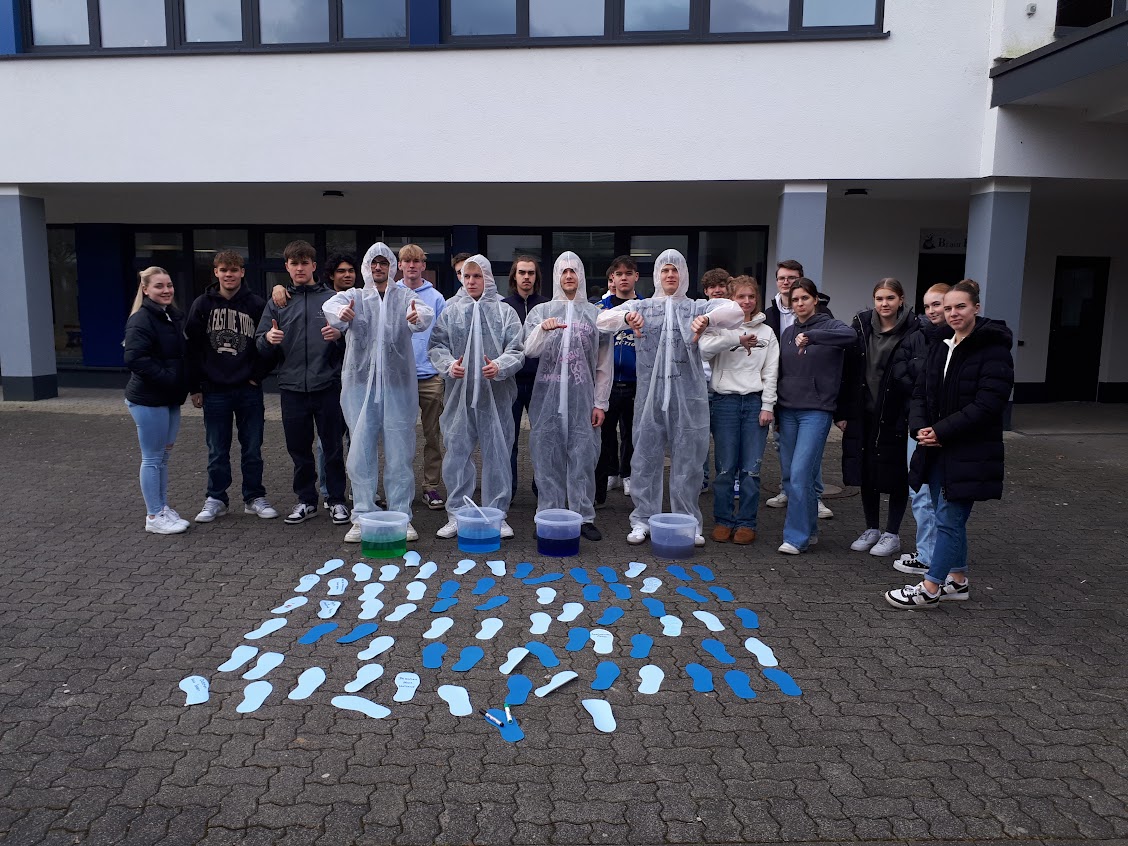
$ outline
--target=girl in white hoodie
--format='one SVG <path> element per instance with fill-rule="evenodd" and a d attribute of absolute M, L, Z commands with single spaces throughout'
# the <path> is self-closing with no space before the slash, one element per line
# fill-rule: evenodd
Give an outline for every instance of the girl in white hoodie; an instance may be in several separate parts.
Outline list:
<path fill-rule="evenodd" d="M 775 405 L 779 358 L 779 343 L 760 308 L 759 282 L 748 276 L 739 276 L 730 280 L 728 297 L 744 310 L 744 321 L 739 329 L 709 329 L 699 342 L 700 355 L 712 368 L 710 414 L 718 474 L 714 482 L 714 541 L 750 544 L 756 537 L 760 469 Z M 739 482 L 739 505 L 735 502 L 734 482 Z"/>

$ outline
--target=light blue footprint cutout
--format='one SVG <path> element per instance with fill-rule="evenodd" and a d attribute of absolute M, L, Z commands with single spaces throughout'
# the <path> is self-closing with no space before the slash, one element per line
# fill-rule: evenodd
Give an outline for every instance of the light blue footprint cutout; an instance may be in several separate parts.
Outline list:
<path fill-rule="evenodd" d="M 649 654 L 654 642 L 652 637 L 643 633 L 639 633 L 631 637 L 632 648 L 630 654 L 630 658 L 641 659 L 649 658 Z"/>
<path fill-rule="evenodd" d="M 391 649 L 395 641 L 393 637 L 387 636 L 381 636 L 374 639 L 366 649 L 357 654 L 358 659 L 363 660 L 370 660 Z"/>
<path fill-rule="evenodd" d="M 627 585 L 619 583 L 616 583 L 608 585 L 609 590 L 620 600 L 627 600 L 631 599 L 632 593 L 631 588 Z"/>
<path fill-rule="evenodd" d="M 504 595 L 499 595 L 491 598 L 481 605 L 475 606 L 476 610 L 483 611 L 489 611 L 502 606 L 509 602 L 509 597 Z"/>
<path fill-rule="evenodd" d="M 568 572 L 579 585 L 584 586 L 591 584 L 591 580 L 586 570 L 582 567 L 574 567 Z"/>
<path fill-rule="evenodd" d="M 638 691 L 640 694 L 651 695 L 655 694 L 659 691 L 661 684 L 664 679 L 664 671 L 656 665 L 651 664 L 641 667 L 638 672 L 640 680 Z"/>
<path fill-rule="evenodd" d="M 506 568 L 505 561 L 501 560 L 494 560 L 492 561 L 487 561 L 486 565 L 494 576 L 501 577 L 506 576 Z"/>
<path fill-rule="evenodd" d="M 666 568 L 669 573 L 684 582 L 689 582 L 693 580 L 693 577 L 680 565 L 671 565 Z"/>
<path fill-rule="evenodd" d="M 726 588 L 711 585 L 706 588 L 721 601 L 728 602 L 734 601 L 734 597 L 731 591 Z"/>
<path fill-rule="evenodd" d="M 548 614 L 543 612 L 535 612 L 529 616 L 532 624 L 530 628 L 530 633 L 536 635 L 542 635 L 547 632 L 552 621 L 552 617 Z"/>
<path fill-rule="evenodd" d="M 668 615 L 663 601 L 649 597 L 642 600 L 642 604 L 645 606 L 653 618 L 659 619 Z"/>
<path fill-rule="evenodd" d="M 779 662 L 772 649 L 766 644 L 754 637 L 750 637 L 745 641 L 744 645 L 747 650 L 755 656 L 761 667 L 777 667 Z"/>
<path fill-rule="evenodd" d="M 428 630 L 422 636 L 424 639 L 433 640 L 443 635 L 453 626 L 454 622 L 452 618 L 448 617 L 439 617 L 434 620 Z"/>
<path fill-rule="evenodd" d="M 329 579 L 327 595 L 330 596 L 339 596 L 344 594 L 348 587 L 349 583 L 347 579 L 338 577 L 338 578 Z"/>
<path fill-rule="evenodd" d="M 428 561 L 420 567 L 417 573 L 417 578 L 421 580 L 426 580 L 436 573 L 438 568 L 436 563 L 432 561 Z"/>
<path fill-rule="evenodd" d="M 296 596 L 291 598 L 278 607 L 271 610 L 272 614 L 284 614 L 303 606 L 308 602 L 308 597 L 302 596 Z"/>
<path fill-rule="evenodd" d="M 244 635 L 244 639 L 251 640 L 255 640 L 260 639 L 284 627 L 287 622 L 285 618 L 279 617 L 275 617 L 262 623 L 257 629 Z"/>
<path fill-rule="evenodd" d="M 555 599 L 557 595 L 557 592 L 554 588 L 542 587 L 537 589 L 536 593 L 538 603 L 542 605 L 551 604 Z"/>
<path fill-rule="evenodd" d="M 532 564 L 528 562 L 521 562 L 516 565 L 513 575 L 516 579 L 522 580 L 528 577 L 533 572 L 534 568 Z"/>
<path fill-rule="evenodd" d="M 582 704 L 592 718 L 596 729 L 604 733 L 611 733 L 615 731 L 617 726 L 610 704 L 604 700 L 592 699 L 583 699 Z"/>
<path fill-rule="evenodd" d="M 567 670 L 556 673 L 549 682 L 533 691 L 536 697 L 542 698 L 578 677 L 578 672 Z"/>
<path fill-rule="evenodd" d="M 739 608 L 735 610 L 735 614 L 746 629 L 759 629 L 758 617 L 756 613 L 746 608 Z"/>
<path fill-rule="evenodd" d="M 477 646 L 467 646 L 462 649 L 458 661 L 451 669 L 456 672 L 466 672 L 473 668 L 484 656 L 484 650 Z"/>
<path fill-rule="evenodd" d="M 385 584 L 378 582 L 374 582 L 366 584 L 358 599 L 362 602 L 369 601 L 378 597 L 382 594 L 385 588 Z"/>
<path fill-rule="evenodd" d="M 599 600 L 602 592 L 601 586 L 592 584 L 589 584 L 583 588 L 582 594 L 584 599 L 589 602 L 594 602 Z"/>
<path fill-rule="evenodd" d="M 443 582 L 437 595 L 442 599 L 447 599 L 452 597 L 456 594 L 460 587 L 460 582 L 452 580 L 448 580 Z"/>
<path fill-rule="evenodd" d="M 511 720 L 507 720 L 505 711 L 494 708 L 490 708 L 485 712 L 501 723 L 500 726 L 488 719 L 484 718 L 486 722 L 494 728 L 498 730 L 503 740 L 514 743 L 524 739 L 525 735 L 515 717 Z"/>
<path fill-rule="evenodd" d="M 461 559 L 453 570 L 456 575 L 462 575 L 470 571 L 476 567 L 476 562 L 469 559 Z"/>
<path fill-rule="evenodd" d="M 513 671 L 531 652 L 523 647 L 515 647 L 508 650 L 507 659 L 499 668 L 500 673 L 507 675 Z"/>
<path fill-rule="evenodd" d="M 417 673 L 407 672 L 400 672 L 395 678 L 395 683 L 397 690 L 392 700 L 399 702 L 406 702 L 412 699 L 420 683 L 420 678 Z"/>
<path fill-rule="evenodd" d="M 371 620 L 377 617 L 384 607 L 384 603 L 378 599 L 371 599 L 361 603 L 361 610 L 358 615 L 358 619 L 363 620 Z M 336 610 L 335 608 L 327 616 L 331 616 Z M 319 617 L 323 615 L 319 614 Z"/>
<path fill-rule="evenodd" d="M 512 706 L 525 705 L 529 694 L 533 688 L 533 683 L 528 677 L 522 674 L 516 674 L 508 677 L 507 682 L 507 694 L 505 700 L 506 703 Z"/>
<path fill-rule="evenodd" d="M 527 578 L 523 580 L 523 583 L 530 586 L 535 586 L 558 581 L 564 578 L 563 573 L 550 573 L 534 578 Z"/>
<path fill-rule="evenodd" d="M 375 623 L 363 623 L 355 628 L 347 634 L 337 639 L 336 642 L 342 644 L 351 644 L 377 631 L 379 625 Z"/>
<path fill-rule="evenodd" d="M 496 584 L 496 580 L 490 577 L 484 577 L 479 579 L 472 592 L 472 595 L 479 596 L 488 593 Z"/>
<path fill-rule="evenodd" d="M 623 609 L 616 606 L 609 606 L 596 622 L 597 624 L 602 626 L 611 625 L 621 619 L 624 614 Z"/>
<path fill-rule="evenodd" d="M 581 603 L 569 602 L 564 604 L 560 615 L 556 619 L 561 622 L 573 622 L 585 608 Z"/>
<path fill-rule="evenodd" d="M 269 682 L 263 681 L 255 681 L 245 687 L 243 693 L 243 701 L 236 707 L 237 713 L 251 713 L 259 709 L 272 692 L 273 688 Z"/>
<path fill-rule="evenodd" d="M 703 595 L 689 587 L 679 586 L 676 590 L 677 593 L 696 602 L 700 603 L 709 602 L 709 597 Z"/>
<path fill-rule="evenodd" d="M 714 685 L 712 673 L 707 668 L 700 664 L 696 663 L 691 663 L 686 665 L 686 672 L 693 681 L 694 690 L 698 692 L 710 692 L 714 690 Z"/>
<path fill-rule="evenodd" d="M 438 642 L 426 645 L 422 651 L 422 663 L 425 669 L 438 669 L 442 667 L 443 660 L 448 648 L 445 643 Z"/>
<path fill-rule="evenodd" d="M 656 577 L 647 577 L 643 582 L 643 586 L 640 590 L 640 593 L 649 594 L 655 593 L 662 585 L 662 580 Z"/>
<path fill-rule="evenodd" d="M 405 566 L 410 567 L 418 567 L 421 560 L 420 554 L 414 550 L 409 550 L 403 555 L 403 559 L 405 562 Z"/>
<path fill-rule="evenodd" d="M 596 654 L 603 655 L 611 654 L 614 650 L 614 635 L 610 632 L 604 629 L 596 629 L 591 631 L 589 636 Z"/>
<path fill-rule="evenodd" d="M 693 616 L 704 624 L 710 631 L 715 632 L 725 631 L 725 627 L 716 615 L 706 611 L 697 610 L 693 612 Z"/>
<path fill-rule="evenodd" d="M 621 671 L 617 664 L 611 661 L 602 661 L 597 667 L 596 675 L 591 685 L 591 689 L 601 691 L 609 689 L 619 677 Z"/>
<path fill-rule="evenodd" d="M 203 703 L 208 701 L 209 697 L 209 683 L 207 679 L 201 676 L 195 675 L 184 678 L 180 681 L 178 686 L 186 695 L 185 706 L 189 706 Z"/>
<path fill-rule="evenodd" d="M 216 669 L 220 672 L 229 672 L 238 669 L 254 657 L 259 651 L 257 647 L 244 644 L 234 648 L 229 659 L 222 664 Z"/>
<path fill-rule="evenodd" d="M 416 581 L 408 583 L 407 590 L 407 600 L 413 602 L 417 602 L 422 599 L 426 592 L 427 586 L 424 582 Z"/>
<path fill-rule="evenodd" d="M 381 664 L 375 663 L 365 665 L 359 668 L 355 677 L 351 682 L 347 683 L 344 687 L 345 692 L 350 693 L 356 693 L 360 691 L 365 687 L 383 676 L 384 672 L 384 668 Z"/>
<path fill-rule="evenodd" d="M 335 696 L 331 701 L 332 705 L 343 710 L 355 711 L 374 719 L 383 719 L 391 714 L 391 709 L 365 698 L 353 695 Z"/>
<path fill-rule="evenodd" d="M 721 664 L 730 665 L 736 663 L 736 659 L 728 653 L 723 643 L 714 639 L 704 639 L 701 644 L 702 648 L 712 656 Z"/>
<path fill-rule="evenodd" d="M 775 684 L 783 694 L 796 697 L 801 696 L 801 690 L 792 677 L 786 672 L 777 668 L 766 668 L 761 671 L 763 675 Z"/>
<path fill-rule="evenodd" d="M 337 623 L 333 622 L 327 622 L 313 627 L 298 639 L 298 643 L 307 645 L 315 643 L 325 635 L 335 630 L 339 627 Z"/>
<path fill-rule="evenodd" d="M 724 678 L 726 682 L 732 690 L 739 698 L 747 700 L 756 698 L 756 692 L 751 688 L 750 681 L 750 677 L 745 673 L 739 670 L 731 670 L 725 673 Z"/>
<path fill-rule="evenodd" d="M 482 621 L 479 632 L 475 635 L 476 639 L 485 640 L 493 638 L 503 626 L 503 622 L 500 618 L 490 617 Z"/>
<path fill-rule="evenodd" d="M 382 582 L 389 582 L 394 580 L 400 573 L 400 567 L 393 564 L 386 564 L 381 567 L 379 579 Z"/>
<path fill-rule="evenodd" d="M 467 716 L 473 713 L 473 709 L 469 697 L 468 691 L 463 687 L 455 685 L 442 685 L 437 690 L 439 697 L 446 701 L 452 716 Z"/>
<path fill-rule="evenodd" d="M 287 698 L 290 700 L 302 700 L 306 699 L 314 693 L 326 679 L 326 675 L 323 669 L 319 667 L 311 667 L 303 672 L 299 677 L 297 686 L 289 693 Z"/>
<path fill-rule="evenodd" d="M 362 562 L 358 562 L 352 566 L 352 572 L 357 582 L 366 582 L 370 580 L 373 572 L 371 566 L 368 565 Z"/>
<path fill-rule="evenodd" d="M 326 575 L 345 565 L 344 559 L 336 558 L 326 561 L 320 568 L 315 571 L 315 574 Z"/>
<path fill-rule="evenodd" d="M 630 562 L 628 569 L 624 572 L 627 578 L 635 578 L 647 569 L 647 564 L 640 562 Z"/>
<path fill-rule="evenodd" d="M 401 621 L 406 617 L 417 609 L 417 605 L 413 603 L 404 603 L 397 606 L 392 613 L 385 618 L 386 621 L 395 622 Z"/>
<path fill-rule="evenodd" d="M 596 569 L 597 571 L 607 584 L 618 582 L 618 573 L 609 566 L 602 566 Z"/>
<path fill-rule="evenodd" d="M 675 637 L 681 634 L 683 626 L 683 622 L 680 618 L 668 614 L 659 619 L 663 626 L 662 634 L 671 637 Z"/>
<path fill-rule="evenodd" d="M 569 629 L 569 638 L 565 648 L 568 652 L 575 652 L 579 651 L 585 647 L 590 639 L 590 632 L 587 628 L 579 627 Z"/>
<path fill-rule="evenodd" d="M 341 606 L 341 602 L 330 600 L 321 600 L 319 603 L 319 610 L 317 615 L 319 619 L 329 619 L 334 616 Z M 379 604 L 381 608 L 383 604 L 378 600 L 372 600 Z M 369 604 L 365 602 L 361 609 L 363 614 L 363 608 Z M 375 617 L 375 613 L 371 615 Z"/>
<path fill-rule="evenodd" d="M 261 655 L 253 668 L 243 674 L 242 678 L 248 680 L 256 680 L 264 677 L 271 671 L 283 663 L 284 659 L 284 655 L 277 652 L 266 652 Z"/>
<path fill-rule="evenodd" d="M 293 590 L 297 593 L 305 593 L 309 591 L 320 582 L 320 577 L 314 574 L 308 574 L 301 577 L 298 584 Z"/>
<path fill-rule="evenodd" d="M 455 598 L 445 598 L 437 601 L 430 609 L 431 613 L 442 613 L 448 610 L 458 604 L 459 600 Z"/>
<path fill-rule="evenodd" d="M 710 582 L 714 581 L 715 577 L 712 570 L 706 566 L 698 564 L 691 567 L 690 569 L 704 582 Z"/>
<path fill-rule="evenodd" d="M 560 661 L 552 650 L 548 645 L 538 641 L 530 641 L 525 646 L 531 654 L 537 657 L 546 669 L 550 669 L 559 665 Z"/>

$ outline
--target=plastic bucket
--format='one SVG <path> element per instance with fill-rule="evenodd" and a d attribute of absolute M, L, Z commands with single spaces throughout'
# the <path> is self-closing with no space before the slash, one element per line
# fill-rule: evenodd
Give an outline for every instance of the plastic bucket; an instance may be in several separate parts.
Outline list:
<path fill-rule="evenodd" d="M 686 559 L 692 557 L 694 550 L 694 542 L 697 531 L 697 520 L 689 515 L 677 513 L 663 513 L 654 515 L 649 518 L 651 549 L 654 556 L 669 559 Z"/>
<path fill-rule="evenodd" d="M 384 512 L 367 512 L 360 514 L 358 520 L 361 530 L 361 551 L 363 557 L 383 559 L 403 557 L 407 550 L 407 529 L 410 519 L 408 515 L 401 512 L 388 511 Z"/>
<path fill-rule="evenodd" d="M 574 511 L 563 509 L 545 509 L 536 514 L 534 520 L 536 525 L 538 553 L 543 556 L 556 557 L 567 557 L 577 555 L 579 551 L 582 516 Z"/>
<path fill-rule="evenodd" d="M 498 509 L 487 507 L 467 506 L 458 510 L 455 514 L 457 526 L 458 547 L 461 551 L 471 553 L 482 553 L 495 551 L 501 548 L 500 532 L 505 513 Z"/>

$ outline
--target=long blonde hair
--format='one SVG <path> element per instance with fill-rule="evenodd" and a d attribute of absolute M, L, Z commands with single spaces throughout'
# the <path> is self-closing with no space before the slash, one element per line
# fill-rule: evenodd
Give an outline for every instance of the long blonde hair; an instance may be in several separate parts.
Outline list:
<path fill-rule="evenodd" d="M 148 282 L 153 276 L 160 275 L 171 276 L 166 270 L 157 266 L 150 266 L 139 272 L 139 283 L 136 295 L 130 312 L 130 316 L 137 312 L 142 306 L 144 296 L 144 289 Z"/>

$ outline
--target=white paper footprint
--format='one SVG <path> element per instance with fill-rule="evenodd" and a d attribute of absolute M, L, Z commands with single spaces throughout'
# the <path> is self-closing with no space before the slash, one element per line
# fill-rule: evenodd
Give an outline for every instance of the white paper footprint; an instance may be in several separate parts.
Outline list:
<path fill-rule="evenodd" d="M 385 585 L 379 582 L 373 582 L 366 585 L 358 599 L 363 602 L 379 597 L 385 589 Z"/>
<path fill-rule="evenodd" d="M 503 626 L 503 621 L 499 618 L 491 617 L 483 620 L 479 631 L 476 636 L 477 639 L 484 640 L 492 639 Z"/>
<path fill-rule="evenodd" d="M 549 682 L 533 691 L 538 698 L 542 698 L 578 677 L 578 673 L 569 670 L 556 673 Z"/>
<path fill-rule="evenodd" d="M 717 616 L 707 611 L 698 610 L 693 612 L 693 616 L 706 625 L 711 632 L 719 632 L 725 630 L 725 626 L 720 621 Z"/>
<path fill-rule="evenodd" d="M 384 674 L 384 668 L 381 664 L 376 663 L 364 665 L 360 667 L 354 679 L 344 686 L 344 690 L 349 693 L 357 693 L 369 684 L 378 679 Z"/>
<path fill-rule="evenodd" d="M 335 558 L 326 561 L 315 573 L 322 575 L 326 575 L 344 566 L 345 563 L 343 559 Z"/>
<path fill-rule="evenodd" d="M 272 614 L 284 614 L 301 607 L 308 603 L 308 597 L 302 596 L 297 596 L 289 599 L 278 607 L 271 610 Z"/>
<path fill-rule="evenodd" d="M 514 647 L 509 650 L 506 662 L 499 667 L 499 671 L 503 674 L 508 675 L 530 654 L 529 650 L 523 647 Z"/>
<path fill-rule="evenodd" d="M 659 619 L 663 626 L 663 635 L 670 636 L 678 636 L 682 633 L 683 621 L 679 618 L 672 615 L 665 615 Z"/>
<path fill-rule="evenodd" d="M 567 623 L 575 620 L 584 609 L 583 604 L 574 602 L 568 602 L 564 604 L 561 614 L 557 618 L 558 621 Z"/>
<path fill-rule="evenodd" d="M 330 596 L 339 596 L 344 594 L 348 587 L 349 581 L 344 578 L 338 577 L 338 578 L 329 579 L 327 595 Z"/>
<path fill-rule="evenodd" d="M 402 556 L 406 567 L 418 567 L 421 560 L 420 554 L 414 550 L 409 550 Z"/>
<path fill-rule="evenodd" d="M 253 658 L 259 651 L 257 647 L 244 644 L 234 648 L 229 659 L 216 669 L 220 672 L 229 672 L 239 668 Z"/>
<path fill-rule="evenodd" d="M 402 620 L 417 609 L 417 605 L 413 603 L 404 603 L 397 606 L 389 616 L 385 617 L 386 621 L 394 622 L 398 622 Z"/>
<path fill-rule="evenodd" d="M 186 678 L 180 681 L 178 686 L 186 695 L 185 707 L 209 701 L 209 683 L 207 679 L 201 676 L 193 675 Z"/>
<path fill-rule="evenodd" d="M 628 568 L 625 572 L 626 578 L 635 578 L 647 569 L 647 564 L 640 562 L 631 562 Z"/>
<path fill-rule="evenodd" d="M 546 605 L 552 603 L 555 599 L 557 595 L 557 591 L 555 589 L 548 587 L 540 587 L 536 592 L 538 603 L 542 605 Z"/>
<path fill-rule="evenodd" d="M 591 631 L 589 636 L 594 645 L 594 650 L 596 654 L 604 655 L 609 654 L 614 650 L 614 637 L 611 632 L 603 629 L 596 629 Z"/>
<path fill-rule="evenodd" d="M 269 696 L 273 689 L 272 685 L 268 682 L 264 681 L 255 681 L 245 687 L 243 692 L 244 696 L 243 700 L 236 708 L 237 712 L 242 713 L 250 713 L 256 711 L 265 701 Z"/>
<path fill-rule="evenodd" d="M 374 719 L 382 719 L 390 715 L 391 711 L 387 707 L 355 695 L 333 697 L 331 704 L 336 707 L 345 710 L 356 711 Z"/>
<path fill-rule="evenodd" d="M 434 561 L 429 561 L 420 567 L 416 578 L 425 580 L 437 572 L 437 566 Z"/>
<path fill-rule="evenodd" d="M 341 606 L 340 602 L 332 600 L 321 600 L 319 604 L 318 618 L 323 619 L 329 619 L 333 617 Z"/>
<path fill-rule="evenodd" d="M 286 619 L 281 617 L 276 617 L 266 621 L 255 630 L 244 635 L 244 639 L 253 640 L 260 639 L 282 628 L 286 625 Z"/>
<path fill-rule="evenodd" d="M 540 635 L 546 633 L 552 621 L 552 617 L 549 614 L 541 612 L 536 612 L 530 615 L 531 624 L 530 632 L 535 635 Z"/>
<path fill-rule="evenodd" d="M 378 599 L 370 599 L 362 603 L 361 607 L 361 611 L 357 617 L 361 620 L 367 620 L 374 619 L 384 607 L 384 603 Z"/>
<path fill-rule="evenodd" d="M 353 565 L 352 570 L 356 582 L 366 582 L 370 580 L 373 572 L 371 567 L 363 562 L 359 562 Z"/>
<path fill-rule="evenodd" d="M 469 559 L 462 559 L 457 564 L 453 572 L 458 575 L 462 575 L 472 570 L 476 566 L 476 562 Z"/>
<path fill-rule="evenodd" d="M 424 582 L 414 581 L 407 585 L 407 599 L 415 603 L 423 598 L 427 590 L 427 586 Z"/>
<path fill-rule="evenodd" d="M 596 729 L 604 733 L 610 733 L 616 731 L 617 725 L 610 704 L 604 700 L 592 699 L 584 699 L 581 703 L 591 716 Z"/>
<path fill-rule="evenodd" d="M 423 638 L 431 640 L 440 637 L 444 634 L 452 627 L 454 622 L 452 618 L 443 616 L 435 619 L 427 632 L 423 633 Z"/>
<path fill-rule="evenodd" d="M 658 665 L 650 664 L 639 669 L 640 684 L 638 688 L 638 693 L 650 695 L 657 693 L 664 678 L 664 672 Z"/>
<path fill-rule="evenodd" d="M 774 654 L 774 651 L 766 644 L 754 637 L 750 637 L 745 641 L 744 645 L 747 650 L 754 655 L 759 663 L 763 667 L 773 667 L 778 666 L 778 661 Z"/>
<path fill-rule="evenodd" d="M 438 695 L 447 703 L 452 716 L 467 716 L 474 713 L 467 690 L 463 687 L 455 685 L 442 685 L 437 690 Z"/>
<path fill-rule="evenodd" d="M 387 636 L 381 636 L 372 640 L 368 647 L 357 654 L 359 660 L 369 660 L 374 658 L 391 649 L 395 641 L 393 637 Z"/>
<path fill-rule="evenodd" d="M 661 579 L 654 577 L 647 577 L 643 582 L 643 586 L 640 590 L 640 593 L 651 594 L 657 591 L 662 585 Z"/>
<path fill-rule="evenodd" d="M 407 702 L 412 699 L 420 683 L 420 678 L 417 673 L 407 672 L 400 672 L 395 678 L 395 683 L 397 691 L 393 698 L 397 702 Z"/>
<path fill-rule="evenodd" d="M 397 565 L 391 564 L 386 564 L 381 567 L 379 580 L 383 582 L 388 582 L 393 580 L 400 574 L 400 569 Z"/>
<path fill-rule="evenodd" d="M 303 593 L 307 592 L 320 582 L 320 577 L 315 574 L 308 574 L 301 577 L 298 584 L 293 590 L 297 593 Z"/>
<path fill-rule="evenodd" d="M 248 680 L 254 680 L 261 679 L 271 671 L 283 663 L 284 659 L 284 655 L 277 652 L 265 652 L 259 658 L 254 667 L 250 670 L 243 674 L 242 678 Z"/>
<path fill-rule="evenodd" d="M 311 667 L 304 671 L 299 677 L 297 686 L 288 694 L 288 700 L 305 700 L 315 692 L 326 679 L 325 671 L 319 667 Z"/>
<path fill-rule="evenodd" d="M 500 577 L 506 575 L 506 566 L 504 560 L 495 560 L 493 561 L 487 561 L 486 565 L 490 570 L 492 575 Z"/>

